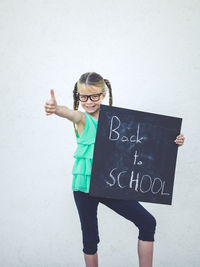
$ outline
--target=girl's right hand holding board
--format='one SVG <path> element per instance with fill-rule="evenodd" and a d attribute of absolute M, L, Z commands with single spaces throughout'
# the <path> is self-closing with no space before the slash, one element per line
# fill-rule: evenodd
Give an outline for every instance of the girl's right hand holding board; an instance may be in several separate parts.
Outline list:
<path fill-rule="evenodd" d="M 45 103 L 45 107 L 46 115 L 50 115 L 55 113 L 57 105 L 56 99 L 55 98 L 54 91 L 52 88 L 50 91 L 51 97 L 51 99 Z"/>

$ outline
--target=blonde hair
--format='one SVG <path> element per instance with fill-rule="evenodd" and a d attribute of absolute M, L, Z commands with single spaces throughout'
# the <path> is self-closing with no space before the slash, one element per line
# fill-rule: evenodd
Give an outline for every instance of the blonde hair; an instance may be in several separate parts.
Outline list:
<path fill-rule="evenodd" d="M 95 72 L 87 72 L 83 74 L 82 74 L 78 81 L 75 85 L 74 87 L 73 94 L 73 108 L 74 110 L 78 110 L 79 104 L 79 100 L 78 95 L 79 89 L 81 84 L 89 85 L 93 85 L 102 89 L 102 92 L 105 92 L 108 88 L 109 94 L 109 105 L 112 106 L 113 102 L 112 89 L 109 80 L 105 79 L 99 74 Z M 75 135 L 77 130 L 75 126 L 75 123 L 73 123 L 75 131 Z"/>

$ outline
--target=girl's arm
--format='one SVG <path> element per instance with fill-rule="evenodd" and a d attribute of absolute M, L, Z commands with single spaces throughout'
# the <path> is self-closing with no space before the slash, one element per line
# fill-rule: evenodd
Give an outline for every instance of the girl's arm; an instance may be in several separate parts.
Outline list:
<path fill-rule="evenodd" d="M 66 118 L 71 121 L 75 123 L 77 123 L 81 121 L 82 117 L 83 116 L 81 111 L 69 109 L 68 107 L 64 106 L 57 105 L 56 107 L 55 114 L 61 117 Z"/>

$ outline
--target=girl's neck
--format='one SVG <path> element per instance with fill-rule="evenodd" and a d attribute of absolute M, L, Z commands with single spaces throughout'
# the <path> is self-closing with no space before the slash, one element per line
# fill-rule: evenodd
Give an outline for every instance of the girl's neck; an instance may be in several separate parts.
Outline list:
<path fill-rule="evenodd" d="M 99 112 L 98 113 L 96 112 L 91 114 L 90 113 L 86 113 L 93 117 L 93 119 L 97 120 L 98 122 Z"/>

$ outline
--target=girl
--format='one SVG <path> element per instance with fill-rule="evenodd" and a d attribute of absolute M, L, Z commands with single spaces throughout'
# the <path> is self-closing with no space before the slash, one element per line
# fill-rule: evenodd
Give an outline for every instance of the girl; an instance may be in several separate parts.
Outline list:
<path fill-rule="evenodd" d="M 99 201 L 136 225 L 139 231 L 138 240 L 138 247 L 139 267 L 152 267 L 153 257 L 153 247 L 156 224 L 156 220 L 141 204 L 134 200 L 121 200 L 93 197 L 89 195 L 90 178 L 92 167 L 93 153 L 99 114 L 100 105 L 105 97 L 106 95 L 106 91 L 109 90 L 109 104 L 111 107 L 113 102 L 112 93 L 112 89 L 109 81 L 97 73 L 93 72 L 88 72 L 80 76 L 74 87 L 73 93 L 74 101 L 74 110 L 68 108 L 57 104 L 53 90 L 50 91 L 51 95 L 51 99 L 45 103 L 45 107 L 46 115 L 50 115 L 54 113 L 59 116 L 66 118 L 73 122 L 77 143 L 77 148 L 74 154 L 75 161 L 72 171 L 73 177 L 72 186 L 74 197 L 78 212 L 81 224 L 84 257 L 86 265 L 86 267 L 98 267 L 97 245 L 100 241 L 98 232 L 97 211 Z M 184 139 L 183 134 L 179 134 L 174 142 L 180 146 L 183 145 Z M 85 112 L 78 111 L 79 101 Z"/>

